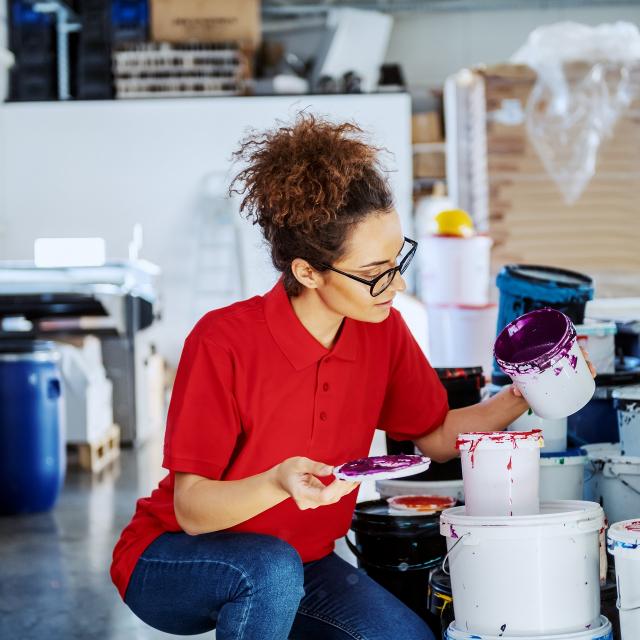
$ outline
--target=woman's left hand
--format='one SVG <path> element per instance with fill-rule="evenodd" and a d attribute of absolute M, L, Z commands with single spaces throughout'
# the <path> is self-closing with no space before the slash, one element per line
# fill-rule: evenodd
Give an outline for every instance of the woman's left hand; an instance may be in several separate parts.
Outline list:
<path fill-rule="evenodd" d="M 597 372 L 593 364 L 590 360 L 588 351 L 582 347 L 580 348 L 588 366 L 591 374 L 594 379 L 597 374 Z M 515 396 L 522 397 L 522 393 L 514 383 L 511 387 L 512 391 Z"/>

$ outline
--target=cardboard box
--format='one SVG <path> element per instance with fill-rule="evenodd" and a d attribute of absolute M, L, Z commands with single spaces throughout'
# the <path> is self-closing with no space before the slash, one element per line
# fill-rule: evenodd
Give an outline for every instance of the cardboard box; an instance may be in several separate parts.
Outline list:
<path fill-rule="evenodd" d="M 435 111 L 430 112 L 412 114 L 412 144 L 443 142 L 443 133 L 440 114 Z"/>
<path fill-rule="evenodd" d="M 151 39 L 158 42 L 183 43 L 193 43 L 240 42 L 255 49 L 261 42 L 260 0 L 151 0 Z"/>
<path fill-rule="evenodd" d="M 413 157 L 413 161 L 414 177 L 419 178 L 444 178 L 446 173 L 446 167 L 445 154 L 441 150 L 427 153 L 416 153 Z"/>

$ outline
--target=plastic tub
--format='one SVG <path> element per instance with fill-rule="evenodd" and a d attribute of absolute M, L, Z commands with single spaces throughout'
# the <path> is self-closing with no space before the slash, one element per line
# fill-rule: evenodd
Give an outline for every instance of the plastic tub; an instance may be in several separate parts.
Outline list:
<path fill-rule="evenodd" d="M 551 452 L 541 451 L 540 468 L 540 502 L 546 502 L 556 500 L 582 500 L 584 493 L 584 471 L 587 460 L 587 452 L 582 449 L 574 449 L 561 452 Z"/>
<path fill-rule="evenodd" d="M 621 454 L 640 457 L 640 386 L 630 386 L 615 390 L 612 394 L 614 408 L 617 410 L 617 419 L 621 449 Z"/>

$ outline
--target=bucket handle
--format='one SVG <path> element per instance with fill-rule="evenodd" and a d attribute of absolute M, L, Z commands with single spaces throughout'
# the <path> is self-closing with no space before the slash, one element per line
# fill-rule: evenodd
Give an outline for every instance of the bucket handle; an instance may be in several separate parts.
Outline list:
<path fill-rule="evenodd" d="M 447 562 L 451 553 L 452 553 L 455 548 L 466 536 L 470 535 L 468 531 L 460 537 L 447 552 L 442 562 L 441 568 L 444 573 L 449 576 L 450 574 L 447 567 Z"/>
<path fill-rule="evenodd" d="M 415 565 L 407 565 L 406 568 L 402 568 L 404 562 L 398 565 L 390 564 L 379 564 L 363 557 L 361 552 L 357 548 L 355 544 L 349 539 L 348 535 L 345 535 L 344 538 L 348 548 L 356 557 L 360 561 L 368 565 L 377 569 L 397 571 L 403 572 L 409 570 L 416 571 L 414 570 L 430 569 L 438 565 L 440 561 L 440 557 Z"/>
<path fill-rule="evenodd" d="M 611 477 L 617 480 L 630 490 L 639 495 L 640 495 L 640 490 L 634 487 L 620 476 L 620 475 L 612 471 L 611 470 L 611 475 L 606 477 Z"/>

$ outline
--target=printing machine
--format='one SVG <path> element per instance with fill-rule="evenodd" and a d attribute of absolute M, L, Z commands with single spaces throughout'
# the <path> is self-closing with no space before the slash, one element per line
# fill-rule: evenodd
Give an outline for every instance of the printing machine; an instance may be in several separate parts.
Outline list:
<path fill-rule="evenodd" d="M 138 259 L 134 262 L 115 261 L 96 267 L 37 267 L 28 261 L 0 262 L 0 340 L 32 339 L 62 340 L 90 334 L 100 337 L 104 365 L 113 385 L 114 420 L 121 426 L 123 443 L 138 444 L 146 439 L 157 426 L 157 414 L 149 406 L 147 389 L 146 362 L 156 352 L 147 329 L 161 316 L 157 294 L 157 282 L 160 272 L 158 266 Z"/>

